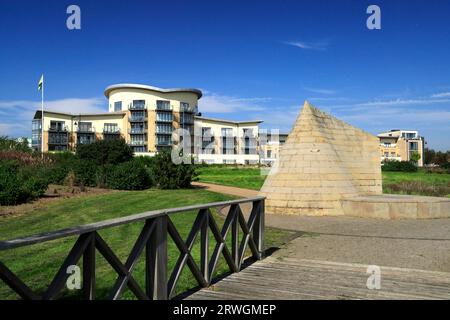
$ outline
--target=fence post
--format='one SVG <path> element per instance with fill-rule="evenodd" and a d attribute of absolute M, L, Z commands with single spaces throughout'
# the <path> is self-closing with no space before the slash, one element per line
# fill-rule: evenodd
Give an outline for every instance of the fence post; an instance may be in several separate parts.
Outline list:
<path fill-rule="evenodd" d="M 168 264 L 167 255 L 167 214 L 160 217 L 154 218 L 155 227 L 146 246 L 146 293 L 149 298 L 155 300 L 168 300 L 167 287 L 167 262 Z M 150 219 L 145 223 L 151 223 Z"/>
<path fill-rule="evenodd" d="M 95 253 L 96 249 L 95 244 L 95 232 L 91 232 L 90 238 L 91 239 L 85 250 L 83 254 L 83 291 L 84 299 L 89 300 L 94 300 L 95 296 Z"/>
<path fill-rule="evenodd" d="M 260 260 L 264 258 L 264 239 L 265 217 L 265 201 L 263 198 L 262 200 L 256 201 L 253 202 L 253 206 L 257 206 L 257 215 L 253 229 L 253 238 L 257 247 L 258 252 L 258 256 L 254 258 Z"/>
<path fill-rule="evenodd" d="M 202 210 L 203 216 L 203 220 L 201 228 L 201 269 L 203 276 L 205 280 L 208 284 L 208 286 L 210 282 L 209 267 L 209 209 L 204 209 L 206 210 Z"/>

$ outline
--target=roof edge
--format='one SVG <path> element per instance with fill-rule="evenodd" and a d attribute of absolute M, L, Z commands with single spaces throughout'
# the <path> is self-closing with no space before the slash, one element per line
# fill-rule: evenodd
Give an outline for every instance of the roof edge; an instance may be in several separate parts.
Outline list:
<path fill-rule="evenodd" d="M 114 84 L 109 86 L 105 89 L 104 94 L 106 98 L 109 98 L 111 91 L 118 89 L 139 89 L 159 92 L 164 93 L 184 92 L 188 92 L 195 93 L 198 97 L 199 100 L 201 98 L 203 94 L 201 90 L 193 88 L 168 88 L 166 89 L 148 85 L 128 83 L 120 83 L 118 84 Z"/>

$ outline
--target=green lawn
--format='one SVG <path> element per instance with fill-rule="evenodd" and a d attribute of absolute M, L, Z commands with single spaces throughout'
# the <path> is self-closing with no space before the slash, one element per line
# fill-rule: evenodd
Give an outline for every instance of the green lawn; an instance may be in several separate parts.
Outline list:
<path fill-rule="evenodd" d="M 54 230 L 157 209 L 220 201 L 233 199 L 229 196 L 203 190 L 185 189 L 183 190 L 151 190 L 131 192 L 115 192 L 107 194 L 59 200 L 24 215 L 0 218 L 0 239 L 5 240 L 17 237 Z M 76 238 L 72 237 L 31 246 L 4 251 L 0 251 L 0 260 L 14 271 L 23 280 L 31 287 L 40 291 L 47 286 L 71 248 Z M 143 225 L 142 221 L 131 224 L 103 230 L 99 233 L 124 263 Z M 99 253 L 97 256 L 97 293 L 100 298 L 105 297 L 116 279 L 116 274 Z M 196 211 L 171 215 L 172 220 L 182 236 L 186 238 L 196 216 Z M 291 232 L 267 228 L 266 246 L 279 246 L 292 236 Z M 194 287 L 196 283 L 186 266 L 177 287 L 177 294 Z M 144 288 L 144 262 L 141 258 L 133 274 L 138 283 Z M 178 258 L 178 251 L 174 243 L 169 240 L 169 273 Z M 18 297 L 0 280 L 0 299 L 14 299 Z M 228 271 L 223 257 L 218 266 L 218 274 Z M 77 298 L 77 291 L 63 291 L 63 297 Z M 195 244 L 193 252 L 197 261 L 199 261 L 199 243 Z M 126 291 L 123 298 L 130 299 L 134 297 L 131 292 Z M 215 213 L 220 227 L 224 220 Z M 210 234 L 211 252 L 215 242 Z"/>
<path fill-rule="evenodd" d="M 212 183 L 251 189 L 255 190 L 259 190 L 263 184 L 265 179 L 265 175 L 261 175 L 261 168 L 249 167 L 225 166 L 215 166 L 214 165 L 201 167 L 197 171 L 199 174 L 199 182 Z"/>
<path fill-rule="evenodd" d="M 427 173 L 423 170 L 414 173 L 400 172 L 383 172 L 383 189 L 384 193 L 412 194 L 434 196 L 450 196 L 450 174 Z M 206 167 L 199 168 L 199 182 L 213 183 L 250 189 L 259 190 L 262 186 L 266 176 L 262 175 L 259 168 L 249 167 L 226 166 L 220 167 L 214 166 Z"/>
<path fill-rule="evenodd" d="M 383 180 L 383 192 L 386 193 L 413 194 L 417 195 L 438 196 L 445 196 L 450 197 L 450 174 L 427 173 L 424 169 L 417 172 L 410 173 L 408 172 L 382 172 Z"/>

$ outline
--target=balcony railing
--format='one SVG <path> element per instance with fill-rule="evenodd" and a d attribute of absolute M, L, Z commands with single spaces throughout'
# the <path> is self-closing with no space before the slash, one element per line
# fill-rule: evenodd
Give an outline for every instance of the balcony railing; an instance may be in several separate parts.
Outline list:
<path fill-rule="evenodd" d="M 135 104 L 137 105 L 130 104 L 128 107 L 129 110 L 145 110 L 147 109 L 147 105 L 141 104 Z"/>
<path fill-rule="evenodd" d="M 130 128 L 129 130 L 128 128 L 128 133 L 131 134 L 142 134 L 146 133 L 146 130 L 148 129 L 142 128 Z"/>
<path fill-rule="evenodd" d="M 104 128 L 103 131 L 104 134 L 120 134 L 120 129 L 118 128 L 110 129 L 112 128 Z"/>
<path fill-rule="evenodd" d="M 129 121 L 132 122 L 145 122 L 147 117 L 148 116 L 140 116 L 132 115 L 129 117 Z"/>
<path fill-rule="evenodd" d="M 170 111 L 171 113 L 172 109 L 172 106 L 169 104 L 157 104 L 156 106 L 156 110 L 161 111 Z"/>
<path fill-rule="evenodd" d="M 53 132 L 68 132 L 69 130 L 68 131 L 68 126 L 49 126 L 48 131 Z"/>
<path fill-rule="evenodd" d="M 157 144 L 159 146 L 168 146 L 172 145 L 172 141 L 171 140 L 169 141 L 158 141 Z"/>
<path fill-rule="evenodd" d="M 79 133 L 95 133 L 95 129 L 94 127 L 82 126 L 78 126 L 77 131 Z"/>
<path fill-rule="evenodd" d="M 68 140 L 54 139 L 49 139 L 48 144 L 53 145 L 66 145 L 68 144 Z"/>
<path fill-rule="evenodd" d="M 131 140 L 129 144 L 133 146 L 143 146 L 147 144 L 147 141 L 143 140 L 133 140 L 132 142 Z"/>

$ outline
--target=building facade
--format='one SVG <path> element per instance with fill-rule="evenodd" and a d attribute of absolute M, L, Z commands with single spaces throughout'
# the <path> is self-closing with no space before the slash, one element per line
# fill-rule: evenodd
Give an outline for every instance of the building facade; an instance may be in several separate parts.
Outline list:
<path fill-rule="evenodd" d="M 287 133 L 279 133 L 271 131 L 269 132 L 266 130 L 261 130 L 259 133 L 260 160 L 261 164 L 271 165 L 279 158 L 280 150 L 281 146 L 286 142 L 288 135 Z"/>
<path fill-rule="evenodd" d="M 407 161 L 411 160 L 414 153 L 419 153 L 420 159 L 416 162 L 419 167 L 423 166 L 424 147 L 425 143 L 424 138 L 419 135 L 418 131 L 402 130 L 395 129 L 390 131 L 377 134 L 380 142 L 380 158 L 382 162 L 386 160 L 395 161 Z"/>
<path fill-rule="evenodd" d="M 50 111 L 44 111 L 43 123 L 41 111 L 36 112 L 32 122 L 32 145 L 34 150 L 41 150 L 41 144 L 44 152 L 61 151 L 75 151 L 77 145 L 91 143 L 99 139 L 114 139 L 123 138 L 131 147 L 136 155 L 152 155 L 164 149 L 170 149 L 178 145 L 189 146 L 188 152 L 194 155 L 199 162 L 212 163 L 228 163 L 247 164 L 259 162 L 258 127 L 262 121 L 233 121 L 201 117 L 198 111 L 198 101 L 202 95 L 201 90 L 189 88 L 181 88 L 165 89 L 139 84 L 117 84 L 106 88 L 104 94 L 108 100 L 109 112 L 98 114 L 73 114 Z"/>
<path fill-rule="evenodd" d="M 255 164 L 259 163 L 258 132 L 258 126 L 262 121 L 258 120 L 252 121 L 233 121 L 196 116 L 195 119 L 195 147 L 196 149 L 195 154 L 199 162 L 203 162 L 209 164 Z"/>

